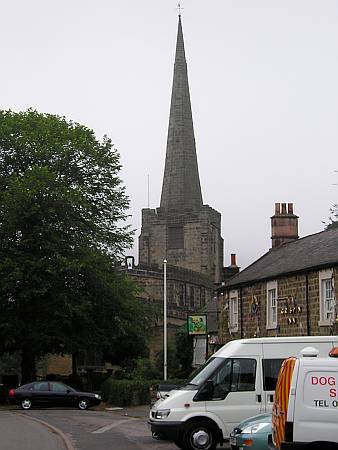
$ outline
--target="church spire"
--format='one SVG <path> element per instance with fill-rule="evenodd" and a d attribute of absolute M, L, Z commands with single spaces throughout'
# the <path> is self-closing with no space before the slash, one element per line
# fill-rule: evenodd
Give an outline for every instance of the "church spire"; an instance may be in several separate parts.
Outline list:
<path fill-rule="evenodd" d="M 165 166 L 161 198 L 160 207 L 168 212 L 173 211 L 180 211 L 199 210 L 203 204 L 198 169 L 193 124 L 186 62 L 181 19 L 181 15 L 179 14 L 174 73 L 172 91 L 168 133 Z"/>

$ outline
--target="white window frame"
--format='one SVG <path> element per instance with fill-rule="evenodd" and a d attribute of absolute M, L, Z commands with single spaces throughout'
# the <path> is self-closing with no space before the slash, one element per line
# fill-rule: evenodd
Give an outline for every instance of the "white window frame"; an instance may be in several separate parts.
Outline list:
<path fill-rule="evenodd" d="M 272 329 L 277 329 L 278 305 L 278 297 L 277 280 L 273 281 L 267 282 L 266 289 L 266 330 Z"/>
<path fill-rule="evenodd" d="M 229 300 L 229 330 L 233 332 L 239 331 L 238 330 L 238 309 L 239 304 L 238 299 L 238 290 L 232 290 L 234 291 L 230 291 Z"/>
<path fill-rule="evenodd" d="M 319 272 L 319 295 L 320 315 L 320 319 L 318 323 L 319 326 L 331 326 L 334 320 L 335 306 L 334 290 L 333 281 L 333 269 L 329 269 L 327 270 L 323 270 Z M 327 283 L 329 282 L 331 286 L 330 290 L 331 292 L 331 296 L 327 298 Z M 328 307 L 328 302 L 332 303 L 331 304 L 331 311 Z M 332 316 L 328 317 L 329 314 L 332 314 Z"/>

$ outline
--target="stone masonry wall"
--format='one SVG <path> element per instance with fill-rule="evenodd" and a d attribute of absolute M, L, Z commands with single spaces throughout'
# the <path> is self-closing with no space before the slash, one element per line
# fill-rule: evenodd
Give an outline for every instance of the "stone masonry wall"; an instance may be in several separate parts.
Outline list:
<path fill-rule="evenodd" d="M 228 301 L 230 289 L 217 296 L 221 313 L 219 330 L 221 342 L 226 342 L 233 339 L 272 336 L 277 336 L 328 335 L 337 333 L 337 323 L 332 326 L 320 326 L 319 275 L 319 271 L 315 270 L 307 274 L 303 273 L 277 278 L 277 328 L 270 330 L 266 328 L 267 316 L 267 282 L 258 282 L 239 289 L 239 325 L 237 333 L 231 333 L 228 328 L 229 314 Z M 333 269 L 335 285 L 338 286 L 338 266 Z M 257 312 L 254 305 L 258 303 Z M 308 291 L 308 301 L 306 297 L 306 291 Z"/>
<path fill-rule="evenodd" d="M 141 265 L 147 265 L 156 264 L 160 266 L 165 258 L 173 266 L 179 267 L 208 275 L 215 282 L 219 282 L 223 263 L 223 240 L 221 236 L 221 216 L 218 212 L 204 204 L 199 212 L 189 212 L 172 214 L 166 213 L 158 209 L 154 210 L 148 209 L 142 209 L 142 227 L 141 234 L 139 238 L 139 261 Z M 181 241 L 177 241 L 177 245 L 169 239 L 169 230 L 170 226 L 181 230 L 182 236 Z M 178 233 L 178 240 L 180 237 Z"/>
<path fill-rule="evenodd" d="M 176 319 L 185 321 L 188 313 L 200 311 L 205 305 L 214 295 L 213 285 L 206 278 L 199 274 L 190 273 L 186 271 L 168 267 L 167 270 L 167 310 L 168 320 L 172 321 Z M 163 315 L 163 271 L 159 269 L 157 270 L 145 270 L 135 269 L 128 271 L 128 274 L 141 288 L 140 298 L 157 303 L 159 306 L 159 318 L 162 319 Z"/>

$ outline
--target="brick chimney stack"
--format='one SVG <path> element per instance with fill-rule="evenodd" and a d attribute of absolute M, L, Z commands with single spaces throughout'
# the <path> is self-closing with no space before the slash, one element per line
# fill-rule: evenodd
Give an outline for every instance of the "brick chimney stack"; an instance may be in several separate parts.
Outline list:
<path fill-rule="evenodd" d="M 298 233 L 298 217 L 293 212 L 293 203 L 275 203 L 275 214 L 271 218 L 271 230 L 272 248 L 276 248 L 285 243 L 290 242 L 299 238 Z"/>
<path fill-rule="evenodd" d="M 229 279 L 233 276 L 238 273 L 240 269 L 237 265 L 236 258 L 236 254 L 231 254 L 231 263 L 229 266 L 225 267 L 223 267 L 222 272 L 222 281 L 224 282 Z"/>

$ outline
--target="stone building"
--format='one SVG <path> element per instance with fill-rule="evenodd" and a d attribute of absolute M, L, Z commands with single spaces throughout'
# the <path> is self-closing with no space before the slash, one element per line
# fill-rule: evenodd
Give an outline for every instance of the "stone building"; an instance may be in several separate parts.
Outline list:
<path fill-rule="evenodd" d="M 198 167 L 185 54 L 181 18 L 179 15 L 173 80 L 165 165 L 160 205 L 157 209 L 142 209 L 142 226 L 139 238 L 139 264 L 135 267 L 132 258 L 127 258 L 126 267 L 130 275 L 143 289 L 142 298 L 163 304 L 163 261 L 167 260 L 167 297 L 169 332 L 186 322 L 187 313 L 199 311 L 215 296 L 215 284 L 221 281 L 223 262 L 223 240 L 221 236 L 221 214 L 203 202 Z M 157 333 L 161 333 L 160 327 Z"/>
<path fill-rule="evenodd" d="M 298 239 L 298 218 L 293 212 L 293 204 L 277 204 L 275 206 L 275 214 L 271 219 L 272 247 L 268 252 L 248 267 L 227 281 L 218 291 L 221 314 L 220 323 L 220 340 L 224 343 L 231 339 L 270 336 L 328 335 L 337 333 L 337 313 L 335 285 L 338 281 L 338 228 L 329 230 Z"/>
<path fill-rule="evenodd" d="M 214 282 L 220 282 L 223 260 L 223 240 L 221 236 L 221 214 L 209 206 L 203 204 L 198 168 L 189 90 L 187 70 L 181 20 L 179 16 L 174 72 L 164 175 L 159 209 L 142 209 L 142 227 L 139 239 L 139 262 L 141 266 L 162 265 L 164 258 L 171 265 L 206 275 Z"/>

